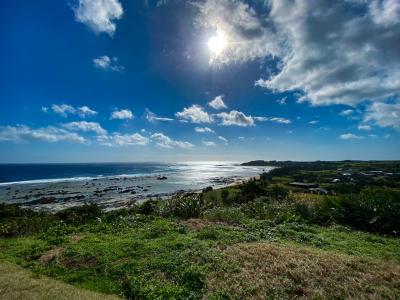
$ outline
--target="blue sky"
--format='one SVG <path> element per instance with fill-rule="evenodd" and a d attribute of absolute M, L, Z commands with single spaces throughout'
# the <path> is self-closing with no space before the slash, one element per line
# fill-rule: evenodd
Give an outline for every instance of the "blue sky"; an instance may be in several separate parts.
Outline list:
<path fill-rule="evenodd" d="M 397 44 L 400 39 L 400 4 L 397 0 L 295 1 L 285 0 L 249 1 L 207 0 L 194 2 L 182 1 L 133 1 L 121 0 L 29 1 L 15 0 L 0 2 L 0 100 L 0 162 L 60 162 L 163 161 L 276 159 L 281 160 L 400 159 L 400 104 L 398 96 L 400 89 L 400 52 Z"/>

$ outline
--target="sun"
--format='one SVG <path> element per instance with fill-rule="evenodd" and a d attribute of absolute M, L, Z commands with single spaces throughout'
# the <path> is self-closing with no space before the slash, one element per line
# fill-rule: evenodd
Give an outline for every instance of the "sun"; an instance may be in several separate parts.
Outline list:
<path fill-rule="evenodd" d="M 226 36 L 223 31 L 218 31 L 215 36 L 213 36 L 209 39 L 208 43 L 208 47 L 210 51 L 213 55 L 220 55 L 226 47 L 227 45 L 227 41 Z"/>

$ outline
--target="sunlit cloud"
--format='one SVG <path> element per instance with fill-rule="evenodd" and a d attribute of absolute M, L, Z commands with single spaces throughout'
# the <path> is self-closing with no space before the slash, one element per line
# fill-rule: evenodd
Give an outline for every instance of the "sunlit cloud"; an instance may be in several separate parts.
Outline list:
<path fill-rule="evenodd" d="M 224 109 L 228 108 L 224 102 L 223 99 L 224 96 L 222 95 L 216 96 L 213 100 L 208 103 L 209 106 L 217 110 Z"/>
<path fill-rule="evenodd" d="M 156 114 L 152 112 L 148 109 L 146 107 L 145 113 L 145 117 L 150 123 L 165 122 L 170 122 L 174 120 L 175 119 L 164 117 L 160 117 L 156 115 Z"/>
<path fill-rule="evenodd" d="M 194 147 L 194 145 L 189 142 L 185 141 L 174 140 L 167 136 L 162 133 L 153 133 L 155 134 L 151 135 L 151 139 L 153 139 L 159 147 L 173 149 L 171 148 L 178 147 L 184 149 L 190 149 Z"/>
<path fill-rule="evenodd" d="M 114 35 L 116 29 L 116 25 L 114 22 L 122 17 L 123 13 L 123 9 L 121 3 L 117 0 L 78 0 L 78 5 L 74 7 L 75 17 L 77 21 L 82 23 L 86 25 L 92 29 L 95 33 L 99 33 L 104 32 L 112 36 Z"/>
<path fill-rule="evenodd" d="M 115 119 L 126 120 L 133 119 L 134 117 L 134 116 L 131 110 L 127 109 L 124 109 L 120 110 L 116 110 L 112 112 L 110 118 L 111 120 Z"/>
<path fill-rule="evenodd" d="M 213 117 L 206 112 L 201 106 L 197 105 L 193 105 L 187 108 L 184 108 L 183 112 L 178 112 L 174 115 L 178 118 L 184 121 L 187 121 L 193 123 L 212 123 L 214 122 Z"/>

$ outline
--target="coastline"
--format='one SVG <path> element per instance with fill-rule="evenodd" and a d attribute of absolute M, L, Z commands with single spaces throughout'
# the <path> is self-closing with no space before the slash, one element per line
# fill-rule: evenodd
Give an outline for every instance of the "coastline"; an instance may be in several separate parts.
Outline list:
<path fill-rule="evenodd" d="M 7 203 L 17 204 L 24 208 L 30 209 L 36 211 L 44 211 L 54 213 L 61 210 L 82 205 L 86 203 L 96 203 L 105 211 L 127 208 L 150 199 L 168 199 L 178 194 L 187 193 L 198 193 L 207 187 L 211 187 L 215 189 L 238 185 L 255 177 L 263 171 L 260 168 L 258 174 L 253 174 L 248 176 L 232 174 L 225 176 L 211 176 L 208 180 L 203 182 L 183 183 L 179 177 L 173 174 L 131 175 L 103 176 L 88 178 L 81 177 L 72 179 L 36 180 L 38 181 L 4 183 L 0 185 L 0 202 Z"/>

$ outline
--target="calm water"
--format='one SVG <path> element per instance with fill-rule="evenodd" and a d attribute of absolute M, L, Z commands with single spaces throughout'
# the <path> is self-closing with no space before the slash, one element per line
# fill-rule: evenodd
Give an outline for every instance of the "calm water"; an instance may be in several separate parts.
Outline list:
<path fill-rule="evenodd" d="M 181 175 L 183 182 L 185 179 L 192 180 L 195 178 L 200 181 L 207 181 L 208 178 L 215 177 L 238 176 L 252 176 L 260 173 L 260 168 L 252 167 L 242 167 L 239 163 L 225 162 L 195 162 L 191 163 L 176 163 L 172 164 L 152 163 L 98 163 L 60 164 L 0 164 L 0 184 L 42 183 L 49 182 L 86 180 L 91 178 L 121 176 L 148 176 L 166 174 L 164 175 L 172 174 Z"/>

